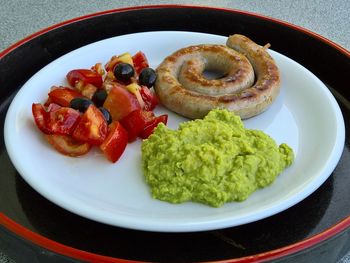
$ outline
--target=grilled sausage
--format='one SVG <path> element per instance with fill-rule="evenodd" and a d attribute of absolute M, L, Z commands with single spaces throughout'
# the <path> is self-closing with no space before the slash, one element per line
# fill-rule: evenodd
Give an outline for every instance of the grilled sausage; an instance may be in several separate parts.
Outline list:
<path fill-rule="evenodd" d="M 202 45 L 192 46 L 181 49 L 164 59 L 157 69 L 157 80 L 155 86 L 155 90 L 162 104 L 171 110 L 190 119 L 201 118 L 205 116 L 211 109 L 218 108 L 225 108 L 244 118 L 248 118 L 257 115 L 266 109 L 274 100 L 279 93 L 280 85 L 280 76 L 279 71 L 274 61 L 265 48 L 258 45 L 246 37 L 238 34 L 228 37 L 226 45 Z M 217 79 L 209 79 L 202 75 L 206 71 L 212 71 L 221 72 L 222 76 Z"/>

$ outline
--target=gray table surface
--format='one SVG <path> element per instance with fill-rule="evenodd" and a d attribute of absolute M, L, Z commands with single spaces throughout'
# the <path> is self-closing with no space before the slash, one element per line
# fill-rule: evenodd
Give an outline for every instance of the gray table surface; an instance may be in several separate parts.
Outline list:
<path fill-rule="evenodd" d="M 283 20 L 308 29 L 325 37 L 340 45 L 350 51 L 350 0 L 297 0 L 293 1 L 287 0 L 266 0 L 262 1 L 242 0 L 221 0 L 217 1 L 203 0 L 150 1 L 140 0 L 115 1 L 89 0 L 67 0 L 63 1 L 55 0 L 0 0 L 0 49 L 1 51 L 25 37 L 49 26 L 69 19 L 101 11 L 124 7 L 157 4 L 177 4 L 211 6 L 244 10 Z M 0 247 L 0 263 L 9 262 L 14 262 L 1 252 Z M 350 251 L 340 262 L 345 263 L 350 263 Z"/>

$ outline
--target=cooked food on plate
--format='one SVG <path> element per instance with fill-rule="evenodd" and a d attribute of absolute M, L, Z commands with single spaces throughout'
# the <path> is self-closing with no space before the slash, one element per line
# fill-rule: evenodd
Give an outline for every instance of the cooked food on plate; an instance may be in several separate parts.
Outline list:
<path fill-rule="evenodd" d="M 68 85 L 64 86 L 54 86 L 48 93 L 48 97 L 45 103 L 32 103 L 32 113 L 37 127 L 44 133 L 44 137 L 53 148 L 62 154 L 73 157 L 85 155 L 93 146 L 98 147 L 108 160 L 114 163 L 121 157 L 128 143 L 134 141 L 139 137 L 144 139 L 148 137 L 160 122 L 167 123 L 167 115 L 154 116 L 153 109 L 158 105 L 158 100 L 152 89 L 156 78 L 156 72 L 149 67 L 148 61 L 144 53 L 140 51 L 133 56 L 127 53 L 112 57 L 104 67 L 99 62 L 89 69 L 73 69 L 66 74 Z"/>
<path fill-rule="evenodd" d="M 142 143 L 142 158 L 144 175 L 151 188 L 151 193 L 154 198 L 172 203 L 182 203 L 188 201 L 198 202 L 215 207 L 221 207 L 225 202 L 238 201 L 244 201 L 256 190 L 270 185 L 285 168 L 291 165 L 294 158 L 293 150 L 286 144 L 277 145 L 275 141 L 262 131 L 246 129 L 243 124 L 240 117 L 226 110 L 214 109 L 204 118 L 181 123 L 178 130 L 172 130 L 161 124 L 157 127 L 152 135 Z"/>
<path fill-rule="evenodd" d="M 155 90 L 162 104 L 171 110 L 190 119 L 203 118 L 211 109 L 222 108 L 232 111 L 243 119 L 254 116 L 262 112 L 274 101 L 280 90 L 280 74 L 277 65 L 267 51 L 268 45 L 260 46 L 248 38 L 242 35 L 235 34 L 228 38 L 226 45 L 197 45 L 183 48 L 166 57 L 157 69 L 158 76 L 155 86 Z M 214 73 L 215 77 L 212 79 L 207 77 L 206 73 Z"/>
<path fill-rule="evenodd" d="M 88 153 L 92 147 L 97 147 L 110 162 L 116 162 L 122 155 L 129 142 L 133 142 L 138 138 L 143 139 L 141 148 L 143 173 L 154 198 L 173 203 L 192 201 L 201 203 L 215 207 L 219 207 L 228 202 L 245 200 L 256 190 L 270 185 L 283 170 L 292 164 L 294 157 L 293 150 L 286 144 L 277 145 L 274 140 L 262 131 L 246 129 L 241 120 L 261 113 L 275 100 L 280 88 L 280 73 L 273 59 L 266 50 L 269 46 L 260 46 L 244 36 L 236 34 L 228 37 L 226 45 L 211 45 L 207 44 L 185 47 L 168 56 L 155 70 L 151 68 L 145 55 L 140 51 L 133 56 L 127 53 L 112 57 L 104 67 L 100 62 L 88 69 L 73 69 L 66 74 L 67 85 L 52 87 L 45 103 L 32 103 L 32 112 L 36 125 L 53 148 L 64 155 L 75 157 Z M 156 116 L 153 111 L 159 102 L 169 109 L 192 120 L 181 123 L 177 131 L 166 127 L 168 114 Z"/>

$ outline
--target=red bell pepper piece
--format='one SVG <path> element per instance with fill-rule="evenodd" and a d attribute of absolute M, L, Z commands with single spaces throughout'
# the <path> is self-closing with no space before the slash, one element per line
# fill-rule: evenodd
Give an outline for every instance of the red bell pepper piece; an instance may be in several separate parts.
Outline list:
<path fill-rule="evenodd" d="M 133 62 L 135 71 L 136 71 L 137 75 L 139 75 L 142 70 L 143 69 L 149 67 L 149 64 L 147 59 L 144 53 L 140 51 L 139 50 L 132 58 Z"/>
<path fill-rule="evenodd" d="M 85 84 L 91 84 L 97 87 L 97 88 L 101 88 L 103 82 L 102 77 L 101 75 L 94 71 L 89 69 L 74 69 L 67 73 L 66 77 L 69 84 L 74 87 L 78 81 L 82 81 Z"/>
<path fill-rule="evenodd" d="M 58 105 L 53 103 L 49 105 L 47 112 L 41 104 L 32 104 L 32 111 L 36 125 L 43 133 L 48 134 L 71 134 L 73 131 L 80 117 L 80 113 L 72 108 L 65 107 L 61 107 Z"/>
<path fill-rule="evenodd" d="M 142 86 L 140 90 L 140 93 L 142 98 L 144 102 L 144 110 L 150 111 L 154 109 L 158 104 L 159 102 L 157 97 L 155 93 L 150 90 L 150 89 L 145 86 Z"/>
<path fill-rule="evenodd" d="M 153 121 L 154 120 L 154 116 L 153 112 L 149 111 L 144 111 L 140 109 L 133 111 L 125 117 L 122 119 L 120 121 L 123 126 L 126 130 L 128 134 L 129 143 L 130 142 L 134 141 L 141 133 L 147 124 Z"/>
<path fill-rule="evenodd" d="M 33 103 L 32 106 L 32 112 L 34 119 L 35 122 L 37 126 L 42 132 L 46 134 L 50 134 L 51 133 L 49 129 L 47 128 L 46 124 L 47 116 L 48 114 L 43 106 L 39 103 Z"/>
<path fill-rule="evenodd" d="M 159 123 L 164 123 L 165 125 L 167 124 L 168 116 L 169 115 L 165 114 L 154 118 L 152 121 L 148 122 L 143 130 L 139 136 L 143 139 L 147 139 L 153 132 L 156 127 L 157 127 Z"/>
<path fill-rule="evenodd" d="M 50 111 L 48 113 L 47 111 L 46 120 L 46 126 L 47 128 L 50 132 L 50 134 L 55 134 L 68 135 L 72 134 L 73 131 L 80 117 L 80 112 L 72 108 L 64 107 L 57 108 L 57 105 L 53 104 L 49 104 L 52 105 L 56 105 L 54 106 L 49 106 Z"/>
<path fill-rule="evenodd" d="M 109 131 L 107 136 L 103 143 L 100 146 L 100 148 L 108 160 L 109 160 L 114 163 L 120 158 L 124 151 L 127 145 L 128 141 L 128 136 L 127 132 L 123 127 L 118 121 L 113 121 L 109 126 Z"/>
<path fill-rule="evenodd" d="M 75 98 L 79 97 L 83 97 L 81 93 L 76 90 L 67 87 L 63 87 L 61 88 L 57 88 L 52 90 L 48 93 L 49 101 L 50 102 L 46 104 L 53 103 L 55 103 L 63 107 L 69 107 L 70 105 L 70 101 Z"/>

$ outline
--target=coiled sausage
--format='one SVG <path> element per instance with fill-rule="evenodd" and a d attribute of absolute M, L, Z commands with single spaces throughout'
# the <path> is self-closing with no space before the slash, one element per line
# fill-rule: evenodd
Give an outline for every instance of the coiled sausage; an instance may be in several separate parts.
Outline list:
<path fill-rule="evenodd" d="M 228 38 L 226 45 L 200 45 L 183 48 L 165 58 L 156 70 L 158 75 L 155 86 L 155 90 L 162 104 L 171 110 L 190 119 L 202 118 L 213 108 L 225 108 L 234 112 L 243 119 L 257 115 L 266 109 L 274 100 L 279 93 L 280 85 L 280 73 L 274 60 L 267 52 L 265 47 L 258 45 L 248 38 L 242 35 L 235 34 Z M 216 79 L 208 79 L 202 74 L 206 71 L 222 72 L 220 77 Z"/>

